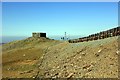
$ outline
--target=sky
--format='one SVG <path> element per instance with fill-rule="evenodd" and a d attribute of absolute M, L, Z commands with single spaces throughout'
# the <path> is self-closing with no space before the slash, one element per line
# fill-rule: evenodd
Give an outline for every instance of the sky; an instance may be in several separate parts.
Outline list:
<path fill-rule="evenodd" d="M 55 36 L 64 36 L 65 31 L 67 34 L 67 36 L 86 36 L 90 34 L 99 32 L 105 30 L 113 28 L 118 26 L 118 3 L 116 2 L 3 2 L 2 5 L 2 35 L 3 37 L 8 36 L 8 37 L 13 36 L 11 37 L 15 36 L 19 37 L 20 36 L 31 36 L 32 32 L 46 32 L 48 37 Z"/>

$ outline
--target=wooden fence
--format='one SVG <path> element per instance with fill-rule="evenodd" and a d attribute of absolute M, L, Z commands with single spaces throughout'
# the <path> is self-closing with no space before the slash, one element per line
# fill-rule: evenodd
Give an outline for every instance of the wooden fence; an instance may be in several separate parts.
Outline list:
<path fill-rule="evenodd" d="M 71 40 L 67 40 L 70 42 L 68 43 L 73 43 L 82 42 L 95 40 L 102 39 L 115 36 L 119 36 L 120 34 L 120 25 L 119 27 L 113 28 L 106 31 L 104 31 L 94 34 L 92 34 L 88 36 L 76 39 Z"/>

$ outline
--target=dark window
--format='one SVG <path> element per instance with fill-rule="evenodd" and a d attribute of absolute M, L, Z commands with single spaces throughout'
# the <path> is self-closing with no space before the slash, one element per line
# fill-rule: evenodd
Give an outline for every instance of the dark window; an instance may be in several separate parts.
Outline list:
<path fill-rule="evenodd" d="M 41 37 L 46 37 L 46 33 L 41 33 Z"/>

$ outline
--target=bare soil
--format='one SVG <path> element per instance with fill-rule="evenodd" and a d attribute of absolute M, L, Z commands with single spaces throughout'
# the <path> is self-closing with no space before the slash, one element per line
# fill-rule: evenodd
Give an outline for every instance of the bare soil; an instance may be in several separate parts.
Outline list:
<path fill-rule="evenodd" d="M 93 41 L 77 43 L 69 43 L 66 41 L 59 41 L 42 38 L 28 38 L 24 40 L 11 42 L 3 45 L 2 47 L 3 52 L 2 53 L 2 77 L 5 78 L 38 78 L 36 77 L 45 78 L 118 78 L 118 56 L 120 52 L 118 49 L 119 47 L 118 45 L 119 41 L 118 36 L 116 37 L 112 37 L 104 39 Z"/>

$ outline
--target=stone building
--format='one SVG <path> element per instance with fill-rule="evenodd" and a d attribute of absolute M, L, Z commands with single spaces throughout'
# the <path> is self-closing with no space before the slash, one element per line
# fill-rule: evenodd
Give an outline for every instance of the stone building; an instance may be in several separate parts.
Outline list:
<path fill-rule="evenodd" d="M 46 39 L 46 33 L 32 33 L 32 37 L 38 38 L 41 37 L 45 37 Z"/>

